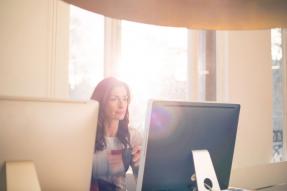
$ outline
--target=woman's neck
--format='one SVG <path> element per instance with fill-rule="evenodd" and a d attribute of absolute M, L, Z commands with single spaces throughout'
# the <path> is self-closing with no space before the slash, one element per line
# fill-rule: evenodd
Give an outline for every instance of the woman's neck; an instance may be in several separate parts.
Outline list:
<path fill-rule="evenodd" d="M 118 120 L 115 120 L 111 121 L 106 121 L 104 125 L 105 130 L 104 132 L 105 136 L 110 137 L 115 137 L 117 133 L 118 129 L 119 122 Z"/>

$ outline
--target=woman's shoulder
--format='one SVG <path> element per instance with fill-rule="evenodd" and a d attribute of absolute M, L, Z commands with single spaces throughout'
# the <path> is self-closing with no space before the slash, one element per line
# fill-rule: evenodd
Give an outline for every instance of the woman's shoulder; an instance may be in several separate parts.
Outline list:
<path fill-rule="evenodd" d="M 143 141 L 142 134 L 138 129 L 130 127 L 129 129 L 130 135 L 131 143 L 133 146 L 136 145 L 141 145 Z"/>

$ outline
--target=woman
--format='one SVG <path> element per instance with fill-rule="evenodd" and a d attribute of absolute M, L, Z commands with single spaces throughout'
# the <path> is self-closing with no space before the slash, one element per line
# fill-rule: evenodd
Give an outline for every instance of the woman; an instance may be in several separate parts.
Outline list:
<path fill-rule="evenodd" d="M 137 177 L 141 150 L 140 148 L 142 140 L 139 133 L 134 129 L 128 128 L 129 118 L 128 106 L 130 102 L 130 92 L 128 87 L 125 83 L 114 78 L 106 78 L 99 83 L 96 87 L 91 98 L 99 102 L 99 109 L 95 150 L 93 161 L 93 168 L 91 186 L 91 191 L 110 191 L 108 190 L 122 191 L 126 191 L 126 182 L 125 178 L 127 169 L 131 166 L 133 170 L 135 177 Z"/>

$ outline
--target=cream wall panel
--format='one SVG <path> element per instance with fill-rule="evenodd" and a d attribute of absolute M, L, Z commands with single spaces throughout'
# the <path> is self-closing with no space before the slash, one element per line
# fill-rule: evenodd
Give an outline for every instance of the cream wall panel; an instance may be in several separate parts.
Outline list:
<path fill-rule="evenodd" d="M 1 66 L 0 74 L 0 94 L 25 95 L 46 95 L 47 86 L 46 85 L 47 77 L 46 73 L 48 44 L 47 43 L 48 27 L 47 23 L 48 19 L 48 0 L 28 0 L 24 1 L 10 0 L 2 0 L 0 3 L 0 21 L 1 25 L 0 36 L 0 60 Z"/>
<path fill-rule="evenodd" d="M 219 65 L 218 72 L 219 80 L 218 91 L 219 89 L 218 97 L 220 101 L 239 103 L 241 104 L 241 110 L 233 164 L 233 168 L 251 166 L 271 162 L 272 154 L 272 82 L 271 59 L 271 46 L 270 31 L 235 31 L 231 32 L 218 32 L 217 59 Z"/>
<path fill-rule="evenodd" d="M 38 96 L 59 96 L 63 97 L 68 94 L 62 92 L 68 90 L 61 87 L 67 87 L 67 65 L 68 61 L 67 56 L 67 32 L 65 38 L 57 39 L 57 33 L 62 35 L 66 31 L 61 31 L 68 23 L 58 18 L 61 16 L 68 18 L 68 12 L 62 12 L 62 10 L 68 10 L 68 6 L 60 1 L 54 0 L 27 0 L 23 1 L 13 0 L 0 0 L 0 21 L 1 25 L 0 36 L 0 94 L 11 95 Z M 57 30 L 57 26 L 61 26 L 61 28 Z M 60 12 L 64 14 L 56 14 Z M 61 72 L 60 76 L 57 72 Z"/>

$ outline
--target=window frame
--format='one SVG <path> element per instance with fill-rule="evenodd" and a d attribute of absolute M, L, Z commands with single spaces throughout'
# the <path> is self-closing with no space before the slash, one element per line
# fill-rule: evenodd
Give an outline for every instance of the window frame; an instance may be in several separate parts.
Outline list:
<path fill-rule="evenodd" d="M 283 109 L 283 131 L 283 160 L 286 161 L 287 161 L 287 97 L 286 99 L 287 93 L 287 29 L 285 28 L 286 29 L 282 29 L 282 67 L 283 74 L 282 72 L 283 78 L 282 76 L 283 84 L 283 104 L 284 102 Z"/>

